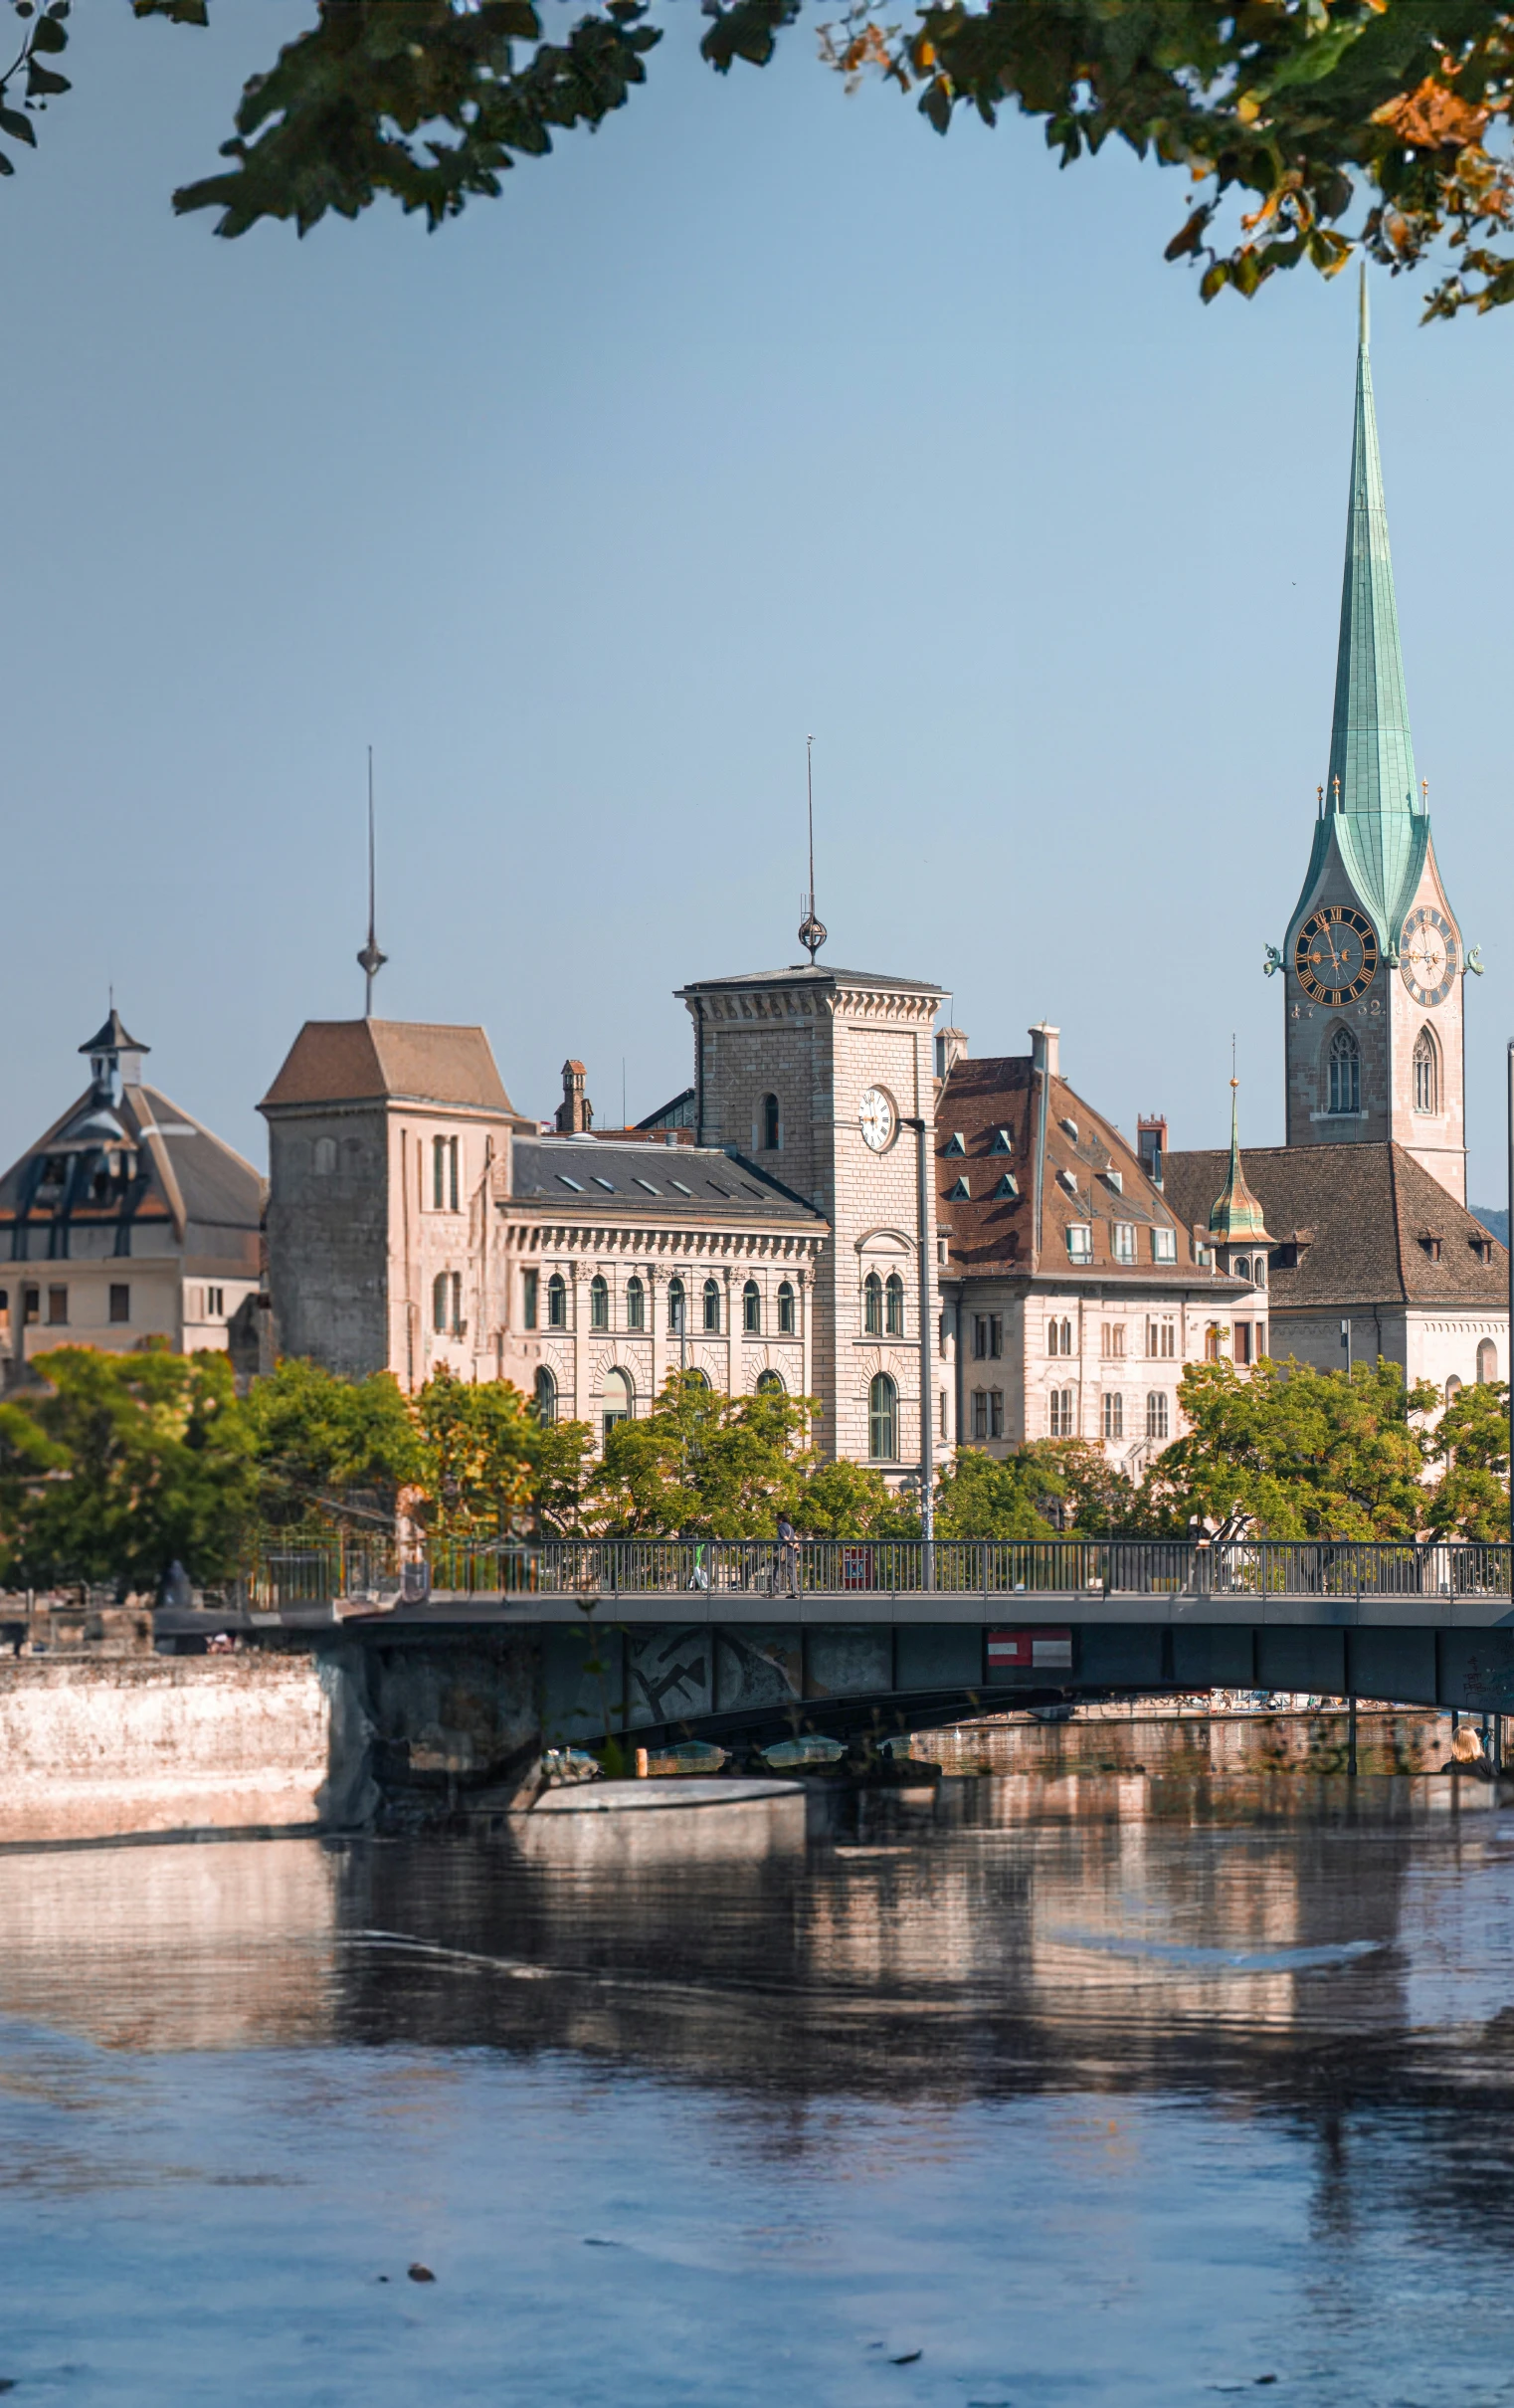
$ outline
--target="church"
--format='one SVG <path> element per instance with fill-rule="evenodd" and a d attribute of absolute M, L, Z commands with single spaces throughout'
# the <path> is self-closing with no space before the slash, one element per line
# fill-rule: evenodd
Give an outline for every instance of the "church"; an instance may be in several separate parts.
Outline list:
<path fill-rule="evenodd" d="M 268 1244 L 274 1345 L 355 1376 L 386 1369 L 410 1392 L 443 1367 L 468 1380 L 509 1378 L 550 1415 L 587 1421 L 600 1443 L 619 1421 L 646 1412 L 674 1367 L 734 1396 L 769 1389 L 818 1398 L 820 1446 L 910 1484 L 965 1444 L 1001 1455 L 1036 1439 L 1085 1439 L 1134 1478 L 1183 1430 L 1178 1383 L 1193 1360 L 1298 1359 L 1330 1370 L 1382 1355 L 1442 1393 L 1507 1374 L 1507 1255 L 1466 1209 L 1462 1011 L 1470 954 L 1437 870 L 1425 790 L 1416 782 L 1374 412 L 1364 291 L 1331 751 L 1302 888 L 1282 946 L 1266 950 L 1283 998 L 1287 1143 L 1241 1152 L 1234 1081 L 1229 1150 L 1170 1151 L 1161 1117 L 1140 1121 L 1134 1143 L 1063 1075 L 1058 1029 L 1039 1022 L 1024 1055 L 975 1059 L 961 1030 L 936 1027 L 944 989 L 923 978 L 830 966 L 813 903 L 800 933 L 808 961 L 679 987 L 691 1037 L 692 1084 L 638 1128 L 595 1130 L 583 1064 L 570 1057 L 554 1125 L 514 1108 L 482 1029 L 364 1020 L 305 1024 L 263 1103 L 272 1150 Z"/>

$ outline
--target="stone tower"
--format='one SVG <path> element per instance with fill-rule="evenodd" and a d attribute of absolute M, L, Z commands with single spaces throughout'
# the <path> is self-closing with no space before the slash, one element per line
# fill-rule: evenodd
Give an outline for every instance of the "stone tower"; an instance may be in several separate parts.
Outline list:
<path fill-rule="evenodd" d="M 921 1289 L 932 1363 L 934 1453 L 941 1456 L 947 1366 L 939 1360 L 933 1164 L 935 1092 L 932 1031 L 944 991 L 923 981 L 833 968 L 813 962 L 778 971 L 697 981 L 678 991 L 694 1022 L 696 1140 L 746 1157 L 825 1213 L 831 1232 L 804 1306 L 813 1332 L 812 1381 L 823 1408 L 817 1439 L 828 1456 L 847 1456 L 905 1476 L 921 1462 Z M 919 1150 L 923 1141 L 927 1168 L 922 1249 Z"/>
<path fill-rule="evenodd" d="M 1405 1146 L 1460 1203 L 1465 1201 L 1463 1083 L 1463 986 L 1468 960 L 1437 870 L 1424 791 L 1417 785 L 1386 515 L 1370 364 L 1365 277 L 1362 292 L 1351 482 L 1329 772 L 1320 796 L 1311 857 L 1282 954 L 1268 962 L 1284 974 L 1288 1145 L 1391 1139 Z"/>

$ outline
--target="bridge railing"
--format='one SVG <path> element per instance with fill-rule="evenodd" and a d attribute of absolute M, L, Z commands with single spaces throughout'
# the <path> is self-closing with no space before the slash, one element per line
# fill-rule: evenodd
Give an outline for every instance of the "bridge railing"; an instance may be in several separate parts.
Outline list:
<path fill-rule="evenodd" d="M 1070 1615 L 1080 1595 L 1118 1598 L 1445 1597 L 1510 1595 L 1510 1547 L 1477 1542 L 1205 1541 L 1133 1538 L 1003 1540 L 805 1540 L 788 1550 L 773 1541 L 616 1538 L 432 1542 L 424 1552 L 382 1538 L 332 1539 L 314 1543 L 268 1545 L 238 1587 L 239 1600 L 257 1612 L 341 1601 L 379 1609 L 438 1598 L 497 1597 L 542 1592 L 610 1602 L 619 1596 L 727 1595 L 781 1602 L 812 1596 L 949 1594 L 1002 1599 L 1009 1615 L 1019 1594 L 1066 1596 Z"/>

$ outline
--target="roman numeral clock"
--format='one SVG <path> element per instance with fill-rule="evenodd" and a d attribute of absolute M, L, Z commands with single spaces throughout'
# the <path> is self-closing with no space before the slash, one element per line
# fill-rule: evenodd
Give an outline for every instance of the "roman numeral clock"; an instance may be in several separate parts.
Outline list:
<path fill-rule="evenodd" d="M 1331 905 L 1315 909 L 1299 928 L 1294 947 L 1294 969 L 1301 986 L 1311 1001 L 1336 1007 L 1363 996 L 1375 977 L 1380 959 L 1376 934 L 1366 916 L 1351 906 Z"/>

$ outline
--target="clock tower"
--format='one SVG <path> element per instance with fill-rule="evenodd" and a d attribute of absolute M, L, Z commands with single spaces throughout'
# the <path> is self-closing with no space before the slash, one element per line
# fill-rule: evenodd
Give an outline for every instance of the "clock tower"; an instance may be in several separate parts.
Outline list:
<path fill-rule="evenodd" d="M 923 1369 L 934 1459 L 943 1457 L 949 1365 L 940 1358 L 935 1224 L 933 1024 L 944 990 L 916 979 L 839 969 L 812 961 L 774 971 L 696 981 L 678 991 L 694 1022 L 696 1141 L 749 1159 L 824 1213 L 831 1229 L 812 1283 L 802 1294 L 812 1332 L 811 1379 L 823 1409 L 816 1440 L 826 1455 L 866 1462 L 908 1484 L 926 1455 L 920 1424 Z"/>
<path fill-rule="evenodd" d="M 1281 956 L 1273 952 L 1266 967 L 1284 977 L 1287 1145 L 1392 1140 L 1406 1147 L 1458 1202 L 1465 1202 L 1463 1084 L 1463 990 L 1468 958 L 1436 865 L 1425 793 L 1417 782 L 1397 616 L 1371 376 L 1365 273 L 1362 289 L 1351 481 L 1329 772 L 1321 791 L 1310 862 Z"/>

